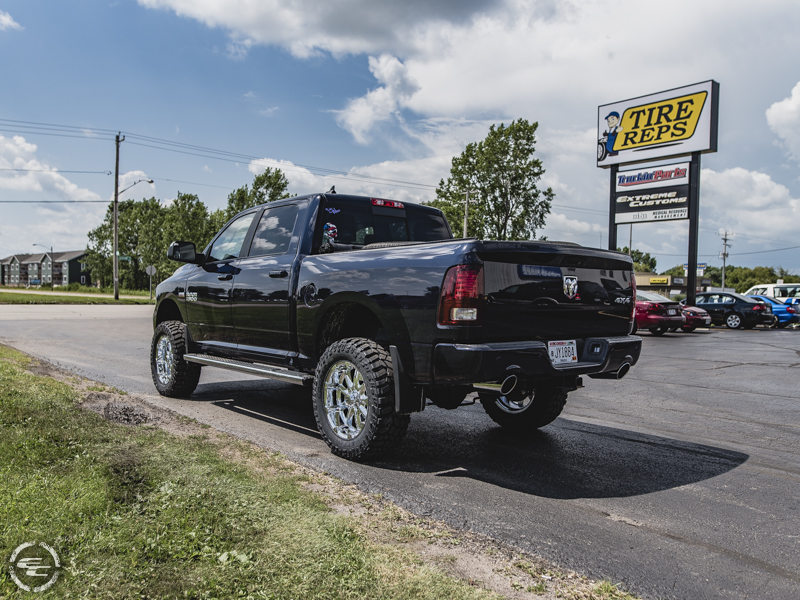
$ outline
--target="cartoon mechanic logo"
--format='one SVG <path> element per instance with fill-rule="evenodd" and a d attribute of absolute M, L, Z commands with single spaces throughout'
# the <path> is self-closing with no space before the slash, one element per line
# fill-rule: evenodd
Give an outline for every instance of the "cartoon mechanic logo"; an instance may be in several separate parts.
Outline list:
<path fill-rule="evenodd" d="M 614 151 L 614 144 L 619 133 L 623 129 L 619 124 L 621 120 L 619 113 L 615 111 L 611 111 L 605 118 L 608 128 L 604 133 L 603 137 L 598 140 L 598 161 L 602 161 L 609 156 L 617 156 L 618 152 Z"/>
<path fill-rule="evenodd" d="M 11 578 L 19 588 L 27 592 L 41 592 L 50 588 L 57 580 L 60 573 L 60 560 L 54 549 L 45 543 L 32 543 L 28 542 L 22 544 L 15 549 L 10 558 L 9 571 Z"/>

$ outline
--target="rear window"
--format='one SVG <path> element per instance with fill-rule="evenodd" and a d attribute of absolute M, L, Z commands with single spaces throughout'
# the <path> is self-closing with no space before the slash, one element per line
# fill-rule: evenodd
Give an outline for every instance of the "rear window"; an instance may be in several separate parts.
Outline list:
<path fill-rule="evenodd" d="M 329 198 L 325 203 L 322 210 L 322 223 L 335 226 L 337 233 L 336 239 L 337 243 L 364 245 L 383 242 L 414 241 L 431 241 L 451 239 L 451 235 L 443 217 L 439 214 L 410 209 L 398 209 L 351 202 L 338 201 Z"/>
<path fill-rule="evenodd" d="M 637 301 L 663 302 L 673 302 L 670 299 L 659 294 L 652 292 L 643 291 L 639 290 L 636 295 L 637 295 Z"/>

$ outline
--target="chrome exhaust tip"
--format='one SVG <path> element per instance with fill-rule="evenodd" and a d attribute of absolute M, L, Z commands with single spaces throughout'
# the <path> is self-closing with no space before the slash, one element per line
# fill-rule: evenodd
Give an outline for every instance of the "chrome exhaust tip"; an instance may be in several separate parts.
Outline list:
<path fill-rule="evenodd" d="M 616 374 L 616 378 L 618 379 L 622 379 L 629 372 L 631 368 L 630 364 L 626 362 L 621 365 Z"/>
<path fill-rule="evenodd" d="M 500 394 L 506 396 L 512 393 L 516 387 L 518 383 L 518 377 L 515 375 L 511 375 L 504 380 L 500 388 Z"/>

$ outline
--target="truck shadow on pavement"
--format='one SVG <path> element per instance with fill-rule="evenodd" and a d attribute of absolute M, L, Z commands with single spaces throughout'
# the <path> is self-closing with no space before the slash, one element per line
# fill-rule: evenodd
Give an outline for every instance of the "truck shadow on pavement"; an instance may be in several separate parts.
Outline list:
<path fill-rule="evenodd" d="M 512 434 L 495 425 L 484 412 L 479 403 L 450 412 L 430 406 L 422 413 L 413 415 L 407 436 L 401 445 L 385 458 L 367 463 L 366 467 L 412 473 L 427 473 L 442 477 L 469 478 L 523 493 L 555 499 L 629 497 L 670 489 L 707 480 L 731 471 L 748 460 L 749 455 L 727 449 L 617 428 L 560 418 L 546 428 L 523 434 Z M 221 408 L 313 438 L 323 452 L 328 452 L 317 431 L 308 390 L 275 382 L 244 381 L 200 385 L 191 400 L 210 402 Z"/>

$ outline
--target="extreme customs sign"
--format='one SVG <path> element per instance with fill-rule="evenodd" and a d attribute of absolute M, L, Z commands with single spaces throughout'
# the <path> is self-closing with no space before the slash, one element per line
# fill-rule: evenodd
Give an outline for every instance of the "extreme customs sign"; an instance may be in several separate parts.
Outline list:
<path fill-rule="evenodd" d="M 690 162 L 682 163 L 629 171 L 617 172 L 615 184 L 615 224 L 689 219 L 689 178 Z"/>
<path fill-rule="evenodd" d="M 715 152 L 717 148 L 718 83 L 713 80 L 598 107 L 597 166 L 604 167 L 619 164 L 648 161 L 697 152 Z"/>

